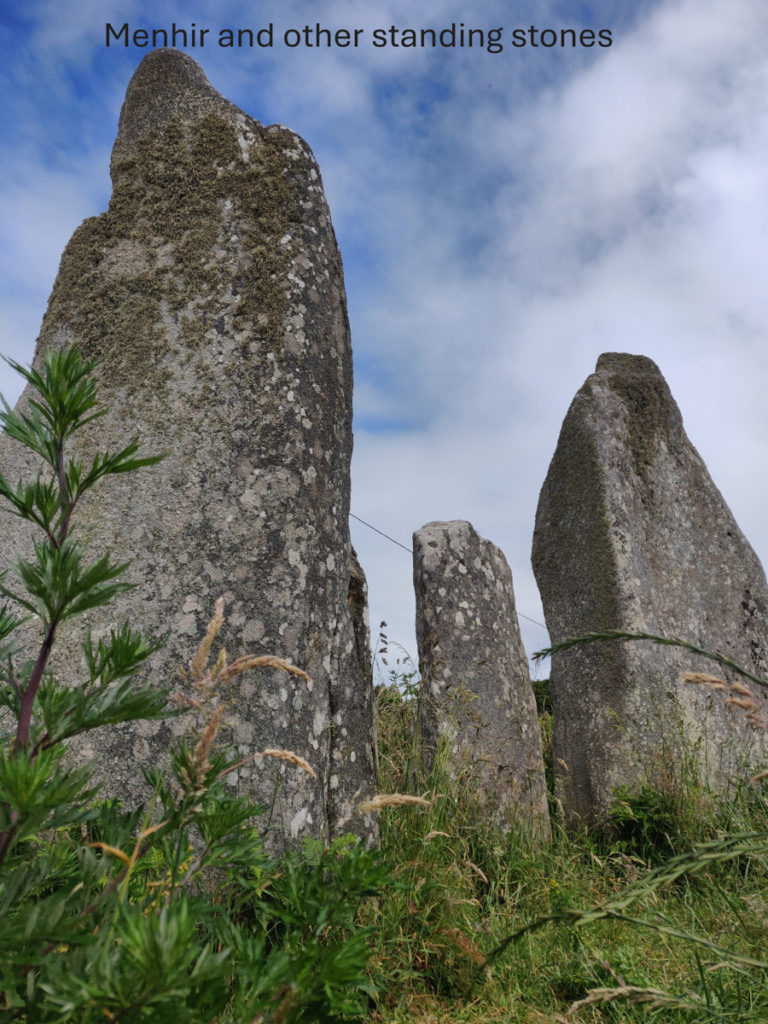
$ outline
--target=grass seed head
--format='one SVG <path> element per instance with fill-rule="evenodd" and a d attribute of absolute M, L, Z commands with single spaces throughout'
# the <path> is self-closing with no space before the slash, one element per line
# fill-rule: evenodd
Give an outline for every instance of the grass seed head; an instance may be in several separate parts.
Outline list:
<path fill-rule="evenodd" d="M 255 756 L 262 757 L 269 757 L 285 761 L 301 769 L 314 778 L 317 775 L 307 761 L 292 751 L 279 749 L 268 748 L 261 752 Z"/>
<path fill-rule="evenodd" d="M 209 623 L 204 637 L 195 655 L 189 662 L 189 674 L 185 673 L 192 681 L 199 680 L 206 672 L 210 650 L 214 640 L 218 634 L 224 621 L 223 604 L 223 598 L 219 597 L 216 602 L 214 615 Z"/>
<path fill-rule="evenodd" d="M 686 672 L 683 676 L 683 681 L 687 683 L 694 684 L 703 685 L 712 690 L 729 690 L 728 684 L 721 678 L 708 673 L 698 672 Z"/>
<path fill-rule="evenodd" d="M 260 667 L 277 669 L 285 671 L 306 681 L 311 681 L 311 677 L 301 669 L 284 659 L 272 655 L 252 656 L 247 655 L 238 658 L 229 665 L 223 668 L 218 677 L 221 681 L 235 677 L 251 669 Z"/>
<path fill-rule="evenodd" d="M 357 806 L 358 811 L 364 814 L 379 811 L 389 807 L 414 806 L 419 806 L 428 808 L 432 808 L 432 802 L 422 797 L 404 794 L 395 793 L 393 794 L 378 794 L 369 800 L 361 802 Z"/>

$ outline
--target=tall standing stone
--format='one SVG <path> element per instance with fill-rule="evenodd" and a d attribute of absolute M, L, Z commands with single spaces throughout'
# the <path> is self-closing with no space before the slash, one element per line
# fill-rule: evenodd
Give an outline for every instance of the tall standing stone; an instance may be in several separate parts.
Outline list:
<path fill-rule="evenodd" d="M 533 547 L 533 564 L 552 641 L 605 630 L 638 631 L 683 638 L 704 649 L 721 651 L 755 674 L 768 672 L 768 593 L 764 572 L 685 432 L 680 412 L 656 364 L 643 356 L 603 354 L 568 411 L 539 501 Z M 681 682 L 681 671 L 712 671 L 712 663 L 677 649 L 641 642 L 603 642 L 562 652 L 552 658 L 551 684 L 554 713 L 554 758 L 564 805 L 572 821 L 594 819 L 611 807 L 617 787 L 650 784 L 664 788 L 699 779 L 724 792 L 765 759 L 765 734 L 750 728 L 741 709 L 725 703 L 723 695 Z"/>
<path fill-rule="evenodd" d="M 81 508 L 81 534 L 96 554 L 110 548 L 116 560 L 132 559 L 129 578 L 137 587 L 104 614 L 93 614 L 94 633 L 128 616 L 150 637 L 169 633 L 169 643 L 152 661 L 151 676 L 166 683 L 195 651 L 218 596 L 224 595 L 226 622 L 222 637 L 231 655 L 268 652 L 291 660 L 313 678 L 310 684 L 278 671 L 242 677 L 228 694 L 229 740 L 243 758 L 265 747 L 291 749 L 307 759 L 318 773 L 315 780 L 281 761 L 255 760 L 229 780 L 268 807 L 277 843 L 328 833 L 335 823 L 375 836 L 374 823 L 350 820 L 350 802 L 373 791 L 372 687 L 358 656 L 349 597 L 350 580 L 360 575 L 351 554 L 348 526 L 352 432 L 352 359 L 341 262 L 316 162 L 305 142 L 283 126 L 264 127 L 214 91 L 196 62 L 176 50 L 156 50 L 144 59 L 129 84 L 111 162 L 113 189 L 108 211 L 81 224 L 66 247 L 37 345 L 36 363 L 45 349 L 75 342 L 85 357 L 103 359 L 95 374 L 107 414 L 93 425 L 84 450 L 118 449 L 137 434 L 146 452 L 168 452 L 165 462 L 137 477 L 113 478 Z M 142 794 L 141 767 L 157 764 L 179 723 L 124 726 L 89 737 L 78 755 L 92 759 L 110 791 L 132 802 Z M 0 540 L 0 562 L 9 563 L 29 542 L 23 531 L 9 523 Z M 79 670 L 78 637 L 69 632 L 60 643 L 58 669 L 71 676 Z M 12 481 L 26 470 L 15 443 L 0 439 L 0 465 Z M 348 723 L 345 699 L 354 693 L 355 711 Z"/>
<path fill-rule="evenodd" d="M 518 823 L 539 839 L 549 839 L 550 829 L 539 722 L 517 618 L 511 572 L 501 549 L 479 536 L 470 523 L 463 521 L 431 522 L 414 533 L 414 578 L 416 597 L 416 631 L 423 685 L 420 720 L 423 747 L 430 762 L 442 737 L 449 742 L 450 769 L 467 774 L 475 786 L 479 808 L 504 827 Z"/>

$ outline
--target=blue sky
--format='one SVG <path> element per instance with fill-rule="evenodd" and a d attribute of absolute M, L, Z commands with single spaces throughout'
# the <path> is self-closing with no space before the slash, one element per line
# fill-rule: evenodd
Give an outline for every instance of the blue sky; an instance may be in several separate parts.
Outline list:
<path fill-rule="evenodd" d="M 0 352 L 29 362 L 62 249 L 79 221 L 106 208 L 109 156 L 126 84 L 146 49 L 105 44 L 105 23 L 137 29 L 206 26 L 211 41 L 221 27 L 274 27 L 275 36 L 306 25 L 365 30 L 359 48 L 188 49 L 217 89 L 263 123 L 285 123 L 307 140 L 318 158 L 345 266 L 356 374 L 352 512 L 409 546 L 412 531 L 430 520 L 463 518 L 503 548 L 513 570 L 519 612 L 542 621 L 529 562 L 536 501 L 568 404 L 603 350 L 645 353 L 659 363 L 681 407 L 688 432 L 760 557 L 768 558 L 765 493 L 768 476 L 768 304 L 766 297 L 768 218 L 768 5 L 759 0 L 661 0 L 583 3 L 490 1 L 473 7 L 451 0 L 359 2 L 168 2 L 83 0 L 76 4 L 6 2 L 0 15 L 0 125 L 3 158 L 0 168 Z M 353 521 L 353 538 L 369 578 L 372 628 L 385 618 L 389 635 L 415 655 L 410 555 Z M 375 28 L 443 28 L 463 22 L 466 28 L 504 28 L 504 50 L 375 48 L 369 44 Z M 540 29 L 610 29 L 611 48 L 512 47 L 511 31 L 533 25 Z M 545 631 L 522 621 L 528 652 L 546 643 Z M 18 382 L 2 367 L 0 390 L 13 401 Z"/>

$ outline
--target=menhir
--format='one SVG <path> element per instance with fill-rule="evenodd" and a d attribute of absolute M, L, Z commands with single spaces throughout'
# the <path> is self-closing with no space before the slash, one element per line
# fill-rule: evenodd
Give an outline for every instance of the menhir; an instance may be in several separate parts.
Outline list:
<path fill-rule="evenodd" d="M 538 505 L 532 560 L 552 642 L 585 634 L 612 631 L 642 632 L 685 640 L 703 650 L 719 651 L 763 679 L 768 669 L 768 591 L 763 570 L 683 428 L 680 412 L 658 367 L 646 357 L 612 353 L 603 355 L 568 409 Z M 573 647 L 552 657 L 551 688 L 554 713 L 553 756 L 560 797 L 571 822 L 598 818 L 610 809 L 620 789 L 677 789 L 700 782 L 719 792 L 730 793 L 766 761 L 766 729 L 755 727 L 766 704 L 760 687 L 753 684 L 754 708 L 728 702 L 729 693 L 684 681 L 684 673 L 721 673 L 728 688 L 739 676 L 683 649 L 641 641 L 611 641 Z"/>
<path fill-rule="evenodd" d="M 214 91 L 195 61 L 175 50 L 156 50 L 144 59 L 129 84 L 111 162 L 113 189 L 108 211 L 81 224 L 66 248 L 37 344 L 35 364 L 47 348 L 75 343 L 85 357 L 102 359 L 95 373 L 106 415 L 92 424 L 78 455 L 120 448 L 137 435 L 145 451 L 169 454 L 142 479 L 115 477 L 80 510 L 80 531 L 95 556 L 108 548 L 116 561 L 130 560 L 131 591 L 90 619 L 94 635 L 127 617 L 150 637 L 169 636 L 148 670 L 160 683 L 172 680 L 197 647 L 219 596 L 224 597 L 226 623 L 221 637 L 231 654 L 272 654 L 288 659 L 311 675 L 311 684 L 277 670 L 240 678 L 225 699 L 229 725 L 223 738 L 242 759 L 266 748 L 290 749 L 311 762 L 315 780 L 282 760 L 251 759 L 228 780 L 268 809 L 274 844 L 353 830 L 375 839 L 374 822 L 354 816 L 354 804 L 373 791 L 372 683 L 359 653 L 364 611 L 350 596 L 362 592 L 348 534 L 352 405 L 352 360 L 341 262 L 315 159 L 306 144 L 284 126 L 264 127 Z M 106 791 L 130 804 L 145 795 L 141 769 L 158 763 L 186 720 L 106 729 L 80 744 L 75 756 L 93 762 Z M 81 671 L 80 633 L 62 634 L 55 670 L 72 679 Z M 9 564 L 31 544 L 23 523 L 12 522 L 0 537 L 0 563 Z M 5 436 L 0 441 L 2 470 L 11 481 L 35 471 Z"/>

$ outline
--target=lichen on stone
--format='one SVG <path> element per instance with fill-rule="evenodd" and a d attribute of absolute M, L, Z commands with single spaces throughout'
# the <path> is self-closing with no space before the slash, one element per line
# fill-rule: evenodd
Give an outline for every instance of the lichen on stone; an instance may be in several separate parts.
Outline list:
<path fill-rule="evenodd" d="M 114 163 L 115 188 L 107 212 L 84 223 L 71 241 L 51 298 L 47 320 L 59 324 L 66 319 L 84 354 L 94 359 L 108 356 L 112 380 L 130 388 L 150 374 L 159 387 L 157 353 L 161 340 L 160 298 L 166 299 L 168 313 L 180 319 L 187 345 L 201 342 L 207 323 L 219 313 L 222 293 L 236 294 L 231 327 L 245 345 L 256 339 L 280 355 L 284 321 L 289 308 L 289 272 L 302 216 L 298 193 L 309 162 L 305 155 L 298 161 L 285 159 L 284 148 L 295 145 L 291 132 L 262 130 L 245 163 L 237 139 L 237 127 L 229 120 L 212 112 L 189 127 L 175 121 L 137 142 L 131 157 Z M 110 254 L 131 239 L 143 270 L 134 275 L 126 265 L 120 278 L 110 271 Z M 184 312 L 190 296 L 195 296 L 194 315 Z M 238 270 L 232 278 L 233 257 Z"/>
<path fill-rule="evenodd" d="M 340 258 L 316 165 L 308 147 L 285 127 L 264 127 L 217 94 L 193 60 L 176 51 L 152 51 L 129 84 L 112 158 L 113 193 L 108 210 L 79 227 L 65 251 L 38 343 L 36 360 L 47 347 L 76 342 L 86 357 L 102 360 L 94 371 L 105 413 L 97 428 L 83 431 L 80 455 L 119 447 L 138 434 L 147 451 L 168 453 L 143 488 L 122 477 L 113 481 L 105 502 L 85 500 L 80 507 L 83 533 L 98 551 L 110 549 L 116 560 L 130 560 L 133 590 L 121 595 L 109 615 L 135 617 L 150 636 L 168 633 L 168 644 L 152 661 L 157 679 L 173 679 L 217 598 L 224 596 L 230 650 L 287 657 L 310 673 L 311 682 L 287 682 L 274 672 L 231 695 L 231 728 L 221 734 L 238 749 L 244 742 L 314 753 L 318 779 L 298 780 L 283 768 L 273 770 L 280 789 L 273 793 L 263 766 L 243 765 L 235 787 L 274 809 L 277 833 L 289 834 L 294 821 L 307 833 L 328 835 L 336 827 L 360 828 L 370 841 L 376 824 L 348 819 L 355 792 L 373 788 L 372 685 L 356 652 L 363 641 L 348 600 L 351 557 L 348 526 L 352 380 L 351 349 Z M 176 719 L 139 743 L 126 725 L 105 736 L 94 757 L 100 777 L 128 803 L 143 795 L 137 763 L 161 759 L 181 726 Z M 82 655 L 75 630 L 62 638 L 59 666 L 72 676 Z M 29 540 L 14 529 L 0 539 L 15 556 Z M 18 461 L 1 438 L 2 455 L 12 476 Z M 106 613 L 95 610 L 94 629 L 107 628 Z M 332 791 L 328 780 L 331 763 L 338 783 Z"/>
<path fill-rule="evenodd" d="M 567 413 L 538 504 L 532 561 L 552 642 L 612 630 L 680 637 L 706 650 L 719 650 L 759 674 L 768 654 L 765 574 L 684 430 L 681 415 L 657 366 L 645 357 L 608 352 L 577 393 Z M 759 765 L 765 757 L 765 740 L 728 708 L 678 683 L 682 671 L 696 669 L 696 657 L 665 646 L 614 642 L 577 646 L 552 656 L 551 689 L 554 711 L 553 746 L 560 797 L 571 821 L 588 821 L 608 811 L 618 786 L 666 785 L 687 775 L 726 793 L 746 764 Z M 757 596 L 754 616 L 744 616 L 744 581 Z"/>

